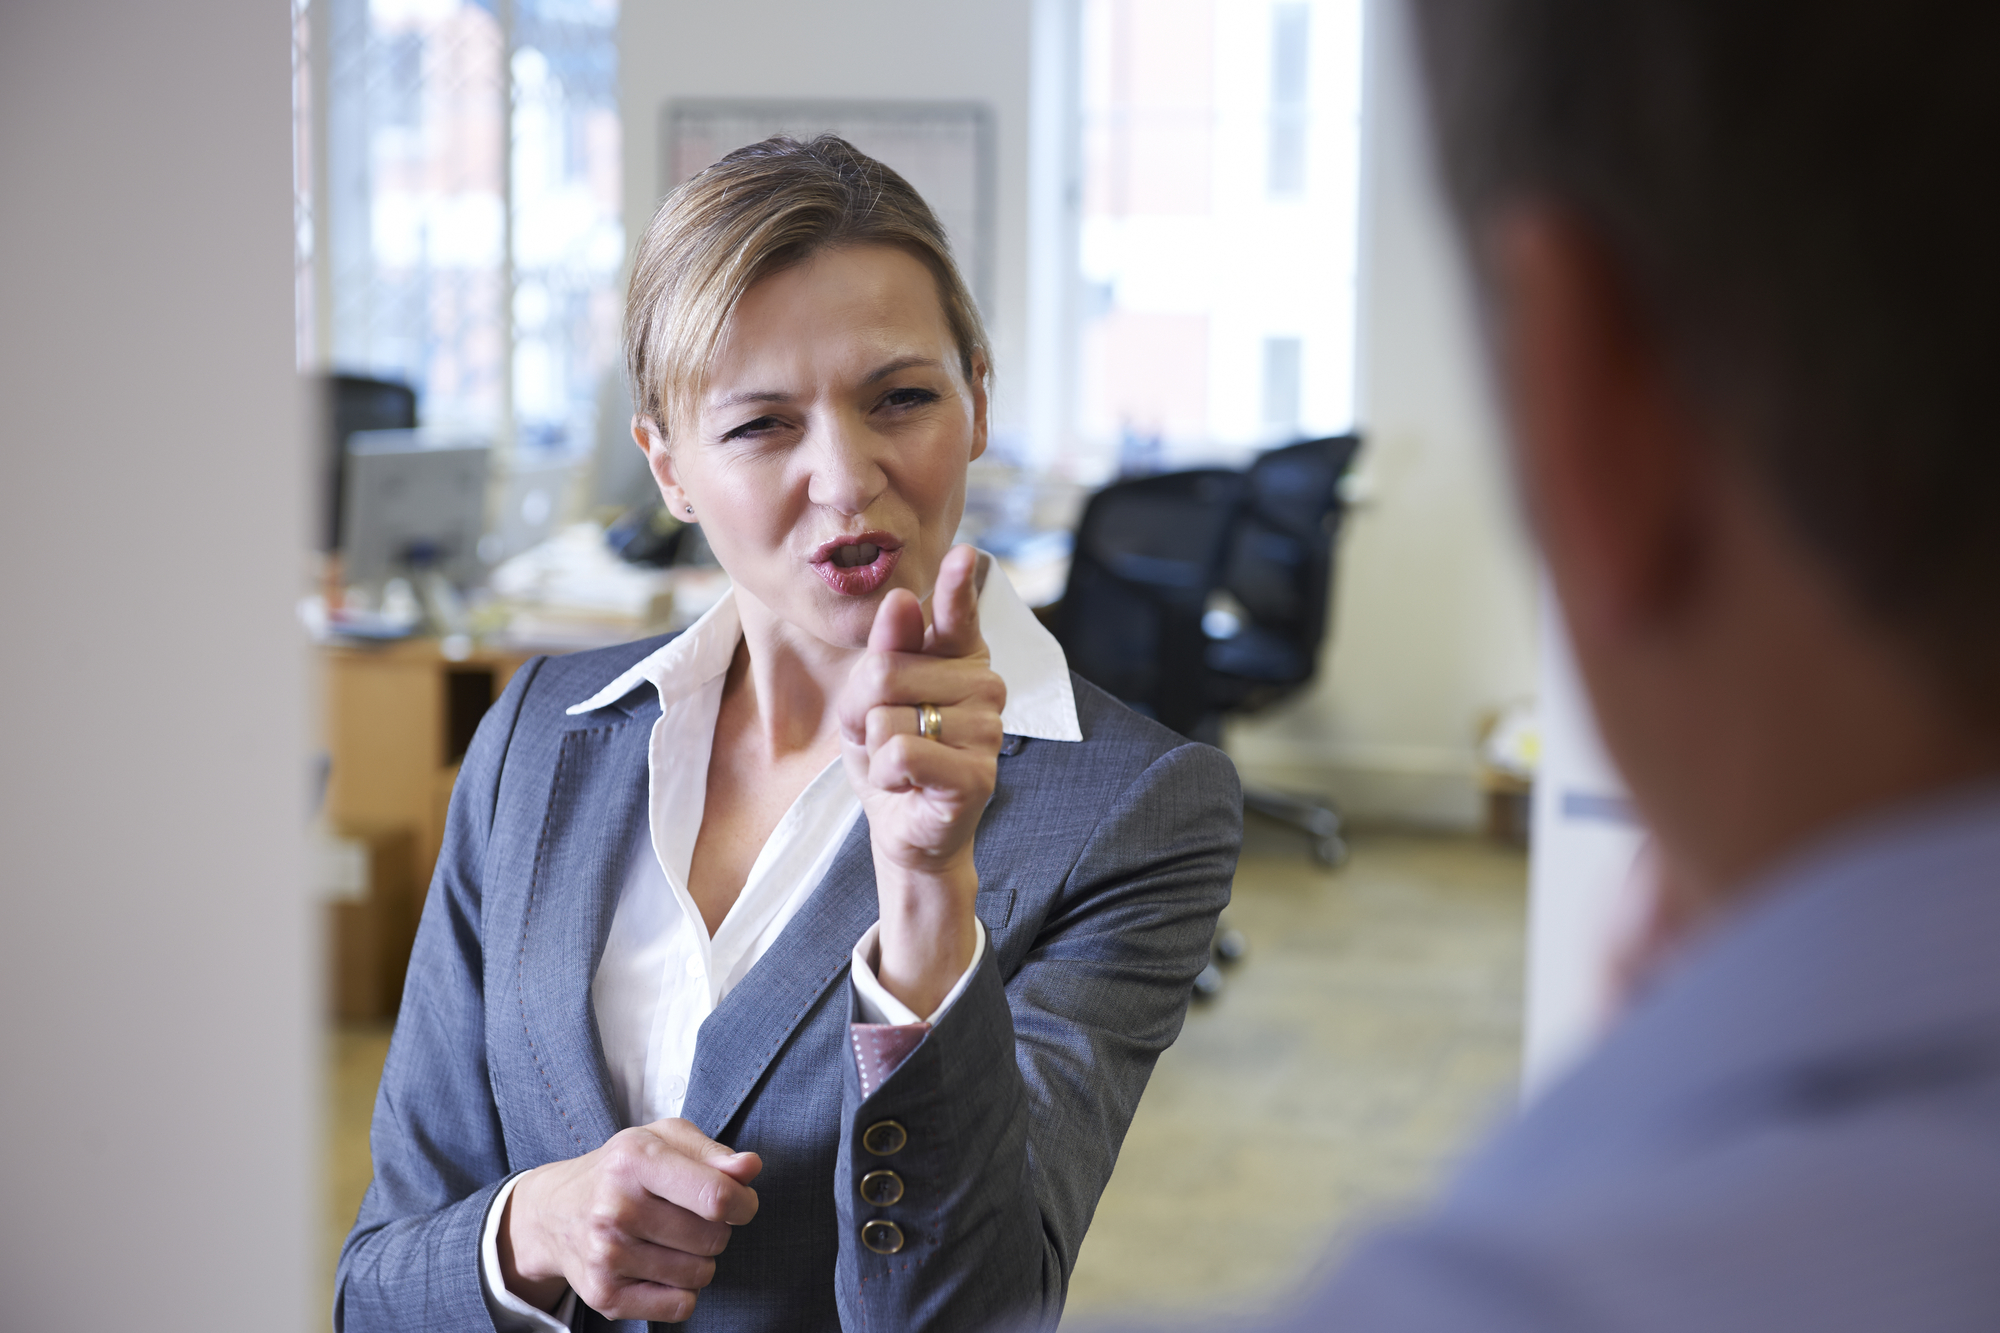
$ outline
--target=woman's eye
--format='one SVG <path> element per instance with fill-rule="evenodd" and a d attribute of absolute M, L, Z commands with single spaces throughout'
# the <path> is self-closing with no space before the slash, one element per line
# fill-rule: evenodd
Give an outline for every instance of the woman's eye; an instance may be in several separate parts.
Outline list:
<path fill-rule="evenodd" d="M 939 396 L 936 392 L 923 388 L 907 387 L 893 390 L 885 396 L 883 402 L 886 407 L 909 407 L 936 401 Z"/>
<path fill-rule="evenodd" d="M 725 441 L 743 438 L 762 433 L 777 427 L 780 423 L 777 418 L 767 415 L 742 424 L 726 432 L 721 438 Z"/>

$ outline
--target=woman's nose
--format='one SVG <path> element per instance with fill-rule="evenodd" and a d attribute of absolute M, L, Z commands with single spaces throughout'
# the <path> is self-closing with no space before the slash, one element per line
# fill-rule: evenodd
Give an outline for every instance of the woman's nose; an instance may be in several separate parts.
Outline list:
<path fill-rule="evenodd" d="M 807 494 L 811 502 L 842 514 L 855 515 L 866 511 L 887 486 L 887 477 L 874 450 L 875 438 L 861 423 L 844 414 L 833 414 L 818 432 L 810 453 L 812 470 Z"/>

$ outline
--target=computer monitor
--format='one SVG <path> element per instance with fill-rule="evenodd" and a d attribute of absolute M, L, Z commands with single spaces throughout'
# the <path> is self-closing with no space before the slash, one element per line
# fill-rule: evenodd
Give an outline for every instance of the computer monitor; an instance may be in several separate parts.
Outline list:
<path fill-rule="evenodd" d="M 566 457 L 524 458 L 518 451 L 506 472 L 502 485 L 495 486 L 497 507 L 480 547 L 481 563 L 489 568 L 545 541 L 553 533 L 565 509 L 568 492 L 576 479 L 576 461 Z"/>
<path fill-rule="evenodd" d="M 359 430 L 348 437 L 343 484 L 342 541 L 345 580 L 352 586 L 375 586 L 423 568 L 436 568 L 453 584 L 463 589 L 481 583 L 485 572 L 477 550 L 485 524 L 490 447 L 486 440 L 419 430 Z"/>
<path fill-rule="evenodd" d="M 344 527 L 342 512 L 346 441 L 357 431 L 415 428 L 418 424 L 416 395 L 410 387 L 398 382 L 350 374 L 335 373 L 316 377 L 321 425 L 321 476 L 318 500 L 319 550 L 338 551 Z"/>

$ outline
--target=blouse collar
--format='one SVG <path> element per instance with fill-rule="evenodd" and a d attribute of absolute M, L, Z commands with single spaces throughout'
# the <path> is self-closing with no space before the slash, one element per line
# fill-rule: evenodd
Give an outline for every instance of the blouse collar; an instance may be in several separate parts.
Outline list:
<path fill-rule="evenodd" d="M 1026 605 L 997 562 L 992 560 L 979 597 L 980 626 L 990 653 L 991 666 L 1007 686 L 1007 700 L 1001 715 L 1003 733 L 1035 739 L 1075 742 L 1082 740 L 1066 658 L 1059 643 Z M 657 688 L 663 709 L 726 672 L 742 635 L 740 613 L 731 588 L 689 628 L 617 676 L 589 698 L 566 709 L 569 715 L 586 713 L 616 702 L 644 681 Z"/>

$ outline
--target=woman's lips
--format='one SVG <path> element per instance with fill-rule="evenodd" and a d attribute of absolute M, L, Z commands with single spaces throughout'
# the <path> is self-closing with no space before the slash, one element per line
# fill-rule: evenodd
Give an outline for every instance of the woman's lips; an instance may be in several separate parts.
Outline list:
<path fill-rule="evenodd" d="M 900 556 L 901 542 L 890 534 L 872 531 L 831 540 L 818 548 L 810 559 L 811 566 L 830 590 L 842 596 L 863 596 L 879 588 L 888 578 Z"/>

